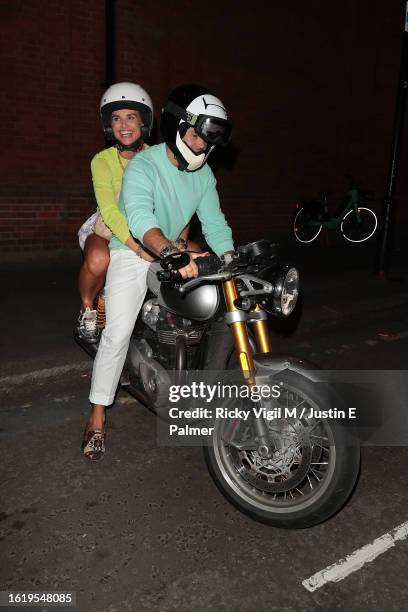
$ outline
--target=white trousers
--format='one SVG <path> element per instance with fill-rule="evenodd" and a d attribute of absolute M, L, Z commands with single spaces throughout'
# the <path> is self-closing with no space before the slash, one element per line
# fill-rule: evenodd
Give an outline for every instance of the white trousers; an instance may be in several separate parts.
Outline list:
<path fill-rule="evenodd" d="M 129 250 L 112 250 L 110 254 L 110 262 L 107 274 L 105 288 L 106 324 L 102 334 L 97 354 L 94 363 L 90 395 L 89 398 L 91 403 L 107 406 L 113 403 L 116 391 L 127 353 L 132 332 L 147 290 L 146 278 L 150 263 L 145 261 Z"/>

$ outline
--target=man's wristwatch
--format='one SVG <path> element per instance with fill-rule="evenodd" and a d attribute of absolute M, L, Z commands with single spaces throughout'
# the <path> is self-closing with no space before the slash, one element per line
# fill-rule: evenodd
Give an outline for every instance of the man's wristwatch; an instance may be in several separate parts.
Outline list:
<path fill-rule="evenodd" d="M 176 247 L 172 244 L 168 244 L 160 251 L 159 256 L 160 259 L 164 259 L 166 257 L 171 253 L 174 251 L 178 251 L 177 247 Z"/>

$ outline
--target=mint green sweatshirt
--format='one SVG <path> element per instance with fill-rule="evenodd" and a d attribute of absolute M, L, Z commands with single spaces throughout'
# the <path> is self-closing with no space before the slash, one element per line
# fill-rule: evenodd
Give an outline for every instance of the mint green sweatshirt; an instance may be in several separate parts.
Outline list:
<path fill-rule="evenodd" d="M 220 208 L 215 177 L 207 164 L 195 172 L 179 171 L 168 159 L 164 143 L 151 147 L 135 156 L 128 164 L 124 173 L 120 198 L 119 207 L 127 219 L 129 228 L 134 237 L 143 242 L 143 237 L 147 231 L 153 228 L 160 228 L 165 237 L 171 241 L 175 241 L 196 212 L 201 223 L 204 236 L 211 249 L 218 255 L 234 249 L 231 231 Z M 125 249 L 129 248 L 114 236 L 110 243 L 110 249 Z"/>

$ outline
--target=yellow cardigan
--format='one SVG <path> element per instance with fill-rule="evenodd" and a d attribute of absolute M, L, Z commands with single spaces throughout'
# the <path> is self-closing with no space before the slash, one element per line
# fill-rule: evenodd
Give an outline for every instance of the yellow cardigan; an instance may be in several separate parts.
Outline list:
<path fill-rule="evenodd" d="M 91 169 L 94 191 L 99 211 L 105 223 L 116 237 L 124 244 L 131 234 L 125 217 L 119 209 L 118 204 L 122 183 L 123 171 L 129 160 L 119 155 L 118 149 L 113 146 L 102 151 L 96 154 L 91 162 Z M 144 149 L 149 148 L 145 144 Z"/>

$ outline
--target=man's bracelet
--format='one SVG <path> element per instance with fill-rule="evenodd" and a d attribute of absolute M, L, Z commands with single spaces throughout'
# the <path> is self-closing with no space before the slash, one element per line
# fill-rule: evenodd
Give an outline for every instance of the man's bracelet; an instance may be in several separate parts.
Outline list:
<path fill-rule="evenodd" d="M 173 243 L 174 245 L 177 249 L 186 250 L 188 245 L 187 240 L 184 240 L 186 239 L 180 237 Z"/>

